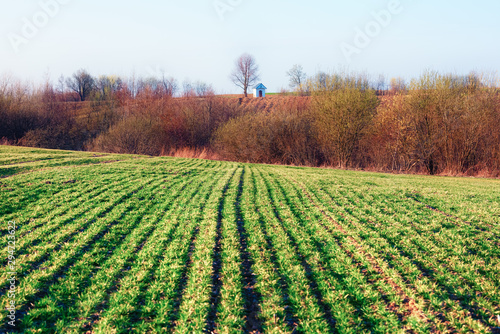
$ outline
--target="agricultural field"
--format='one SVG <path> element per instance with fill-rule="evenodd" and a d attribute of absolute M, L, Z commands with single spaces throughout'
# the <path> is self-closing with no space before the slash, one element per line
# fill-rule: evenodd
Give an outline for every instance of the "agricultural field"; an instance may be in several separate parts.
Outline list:
<path fill-rule="evenodd" d="M 500 333 L 500 180 L 397 175 L 198 160 L 58 151 L 0 146 L 0 210 L 2 258 L 0 332 L 49 333 L 449 333 Z M 16 311 L 7 310 L 12 303 Z"/>

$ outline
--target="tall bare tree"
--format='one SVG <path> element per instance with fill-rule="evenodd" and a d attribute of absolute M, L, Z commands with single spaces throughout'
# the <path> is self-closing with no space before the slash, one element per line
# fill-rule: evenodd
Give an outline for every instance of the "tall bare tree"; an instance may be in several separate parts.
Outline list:
<path fill-rule="evenodd" d="M 235 85 L 243 89 L 245 97 L 249 96 L 247 92 L 248 87 L 252 86 L 257 83 L 257 80 L 259 80 L 258 67 L 254 57 L 250 55 L 245 53 L 238 58 L 235 63 L 235 68 L 231 74 L 230 78 Z"/>
<path fill-rule="evenodd" d="M 306 79 L 306 74 L 303 69 L 302 65 L 295 64 L 287 73 L 290 79 L 290 87 L 293 88 L 297 89 L 302 92 L 302 87 Z"/>
<path fill-rule="evenodd" d="M 178 84 L 176 80 L 172 77 L 166 77 L 164 72 L 163 74 L 162 72 L 162 76 L 161 80 L 163 85 L 163 89 L 165 93 L 169 96 L 174 96 L 176 93 L 178 89 Z"/>
<path fill-rule="evenodd" d="M 95 79 L 86 71 L 82 69 L 74 73 L 72 77 L 68 78 L 66 83 L 68 88 L 75 92 L 79 95 L 81 101 L 85 101 L 86 99 L 95 88 Z"/>

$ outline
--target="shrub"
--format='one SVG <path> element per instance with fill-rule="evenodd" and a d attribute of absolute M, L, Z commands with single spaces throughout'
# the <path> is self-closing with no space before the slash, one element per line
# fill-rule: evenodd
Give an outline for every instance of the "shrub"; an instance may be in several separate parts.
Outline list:
<path fill-rule="evenodd" d="M 152 155 L 160 155 L 163 146 L 166 141 L 166 134 L 160 122 L 146 115 L 144 116 L 129 116 L 111 127 L 108 131 L 95 138 L 87 148 L 92 151 L 102 151 L 112 153 L 122 153 Z"/>
<path fill-rule="evenodd" d="M 278 110 L 271 113 L 263 112 L 247 114 L 236 119 L 231 120 L 224 125 L 216 132 L 213 143 L 216 152 L 223 157 L 230 160 L 243 161 L 258 163 L 276 163 L 302 165 L 316 165 L 320 159 L 317 149 L 317 144 L 312 134 L 312 120 L 308 112 L 293 110 Z"/>
<path fill-rule="evenodd" d="M 429 72 L 411 83 L 407 92 L 386 98 L 378 110 L 371 139 L 374 147 L 370 152 L 372 159 L 377 162 L 377 166 L 385 169 L 403 171 L 424 169 L 427 173 L 432 174 L 444 172 L 448 174 L 475 174 L 479 170 L 485 168 L 492 170 L 498 167 L 497 150 L 500 143 L 497 129 L 500 124 L 500 109 L 498 105 L 498 95 L 495 90 L 483 84 L 481 79 L 475 75 L 464 77 L 445 75 Z"/>
<path fill-rule="evenodd" d="M 360 149 L 360 143 L 366 134 L 375 114 L 379 101 L 374 90 L 367 88 L 362 78 L 334 76 L 331 83 L 326 82 L 326 90 L 323 81 L 318 83 L 316 90 L 312 90 L 314 98 L 311 106 L 315 119 L 314 123 L 315 135 L 321 150 L 329 163 L 343 167 L 347 167 L 360 161 L 355 158 L 363 153 Z"/>

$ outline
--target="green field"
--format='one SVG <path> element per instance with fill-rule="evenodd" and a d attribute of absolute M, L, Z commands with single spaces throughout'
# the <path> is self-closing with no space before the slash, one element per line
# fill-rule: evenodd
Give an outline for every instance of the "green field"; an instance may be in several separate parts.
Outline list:
<path fill-rule="evenodd" d="M 42 150 L 0 146 L 0 209 L 2 262 L 0 332 L 58 333 L 164 333 L 239 333 L 244 332 L 287 333 L 392 333 L 500 332 L 500 180 L 412 176 L 182 159 Z M 15 239 L 15 297 L 9 294 L 9 243 Z M 15 303 L 16 328 L 10 325 L 6 308 L 13 299 Z M 9 221 L 16 221 L 15 234 L 9 233 Z"/>

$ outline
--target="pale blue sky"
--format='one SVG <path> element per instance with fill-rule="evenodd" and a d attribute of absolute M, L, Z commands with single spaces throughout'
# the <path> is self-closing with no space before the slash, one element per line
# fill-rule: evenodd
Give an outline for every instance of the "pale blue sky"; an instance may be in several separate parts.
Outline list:
<path fill-rule="evenodd" d="M 465 1 L 401 0 L 389 21 L 377 26 L 372 13 L 390 9 L 391 3 L 397 6 L 397 0 L 322 1 L 274 0 L 161 0 L 140 1 L 54 0 L 27 1 L 15 0 L 0 0 L 0 74 L 9 73 L 21 79 L 41 81 L 47 72 L 54 82 L 61 74 L 68 76 L 80 68 L 85 68 L 94 75 L 111 74 L 126 76 L 160 74 L 161 70 L 181 83 L 186 79 L 211 83 L 218 93 L 237 93 L 237 89 L 228 78 L 237 57 L 244 52 L 252 54 L 260 66 L 262 82 L 273 92 L 288 86 L 287 70 L 294 64 L 301 64 L 307 73 L 312 75 L 320 70 L 331 71 L 339 68 L 366 72 L 375 78 L 380 74 L 409 78 L 417 76 L 426 69 L 464 74 L 472 70 L 494 72 L 500 70 L 500 0 Z M 369 45 L 355 44 L 358 28 L 363 31 L 370 29 Z M 347 45 L 358 48 L 349 61 L 340 48 Z M 25 26 L 36 23 L 40 26 L 35 32 Z M 59 3 L 58 8 L 49 5 L 44 11 L 42 3 Z"/>

